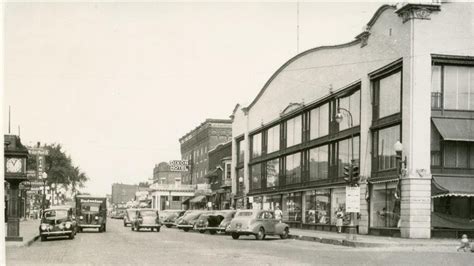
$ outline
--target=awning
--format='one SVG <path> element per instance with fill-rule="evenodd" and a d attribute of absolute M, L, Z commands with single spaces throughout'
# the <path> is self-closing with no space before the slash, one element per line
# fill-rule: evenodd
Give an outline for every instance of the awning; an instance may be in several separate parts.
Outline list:
<path fill-rule="evenodd" d="M 195 203 L 204 202 L 206 200 L 206 196 L 202 195 L 198 196 L 197 196 L 191 199 L 190 201 L 191 203 Z"/>
<path fill-rule="evenodd" d="M 441 118 L 440 118 L 432 118 L 432 121 L 444 140 L 451 141 L 459 141 L 474 142 L 474 120 L 466 119 Z"/>
<path fill-rule="evenodd" d="M 431 188 L 431 193 L 433 198 L 453 196 L 464 197 L 474 197 L 474 177 L 461 177 L 439 176 L 433 176 Z"/>

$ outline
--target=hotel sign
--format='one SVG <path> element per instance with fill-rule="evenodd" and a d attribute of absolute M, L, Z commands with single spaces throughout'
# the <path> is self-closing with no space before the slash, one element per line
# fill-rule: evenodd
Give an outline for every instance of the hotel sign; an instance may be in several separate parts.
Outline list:
<path fill-rule="evenodd" d="M 179 172 L 187 172 L 188 170 L 188 161 L 186 160 L 171 160 L 169 163 L 170 167 L 170 171 Z"/>

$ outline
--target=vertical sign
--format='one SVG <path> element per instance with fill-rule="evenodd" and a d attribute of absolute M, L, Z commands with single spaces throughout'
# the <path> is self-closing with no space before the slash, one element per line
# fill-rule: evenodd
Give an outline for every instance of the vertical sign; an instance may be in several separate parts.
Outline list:
<path fill-rule="evenodd" d="M 360 187 L 351 187 L 347 186 L 346 189 L 346 212 L 350 213 L 354 212 L 356 213 L 360 212 Z"/>
<path fill-rule="evenodd" d="M 37 157 L 37 173 L 39 179 L 44 171 L 45 163 L 45 159 L 44 155 L 38 154 Z"/>

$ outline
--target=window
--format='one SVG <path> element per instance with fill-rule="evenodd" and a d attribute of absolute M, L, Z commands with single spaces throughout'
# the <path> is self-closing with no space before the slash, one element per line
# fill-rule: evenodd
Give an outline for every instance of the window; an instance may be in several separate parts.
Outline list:
<path fill-rule="evenodd" d="M 301 143 L 302 139 L 302 116 L 300 115 L 291 119 L 287 120 L 286 125 L 287 144 L 287 148 L 298 144 Z"/>
<path fill-rule="evenodd" d="M 432 124 L 431 129 L 431 165 L 435 166 L 439 166 L 441 163 L 441 147 L 440 142 L 441 140 L 440 135 L 435 127 Z"/>
<path fill-rule="evenodd" d="M 302 195 L 301 191 L 296 193 L 291 193 L 286 196 L 286 198 L 284 195 L 283 204 L 283 219 L 289 221 L 301 221 L 302 219 Z"/>
<path fill-rule="evenodd" d="M 350 166 L 352 157 L 351 159 L 352 154 L 351 149 L 352 147 L 351 138 L 350 138 L 338 142 L 338 175 L 339 177 L 344 176 L 344 167 L 346 166 Z M 354 153 L 353 153 L 355 165 L 359 165 L 359 137 L 357 136 L 353 138 Z"/>
<path fill-rule="evenodd" d="M 301 178 L 301 169 L 300 165 L 301 161 L 301 153 L 297 153 L 290 155 L 286 156 L 286 184 L 295 184 L 300 182 Z"/>
<path fill-rule="evenodd" d="M 225 178 L 229 180 L 230 178 L 231 180 L 231 163 L 226 163 L 225 165 L 226 171 Z"/>
<path fill-rule="evenodd" d="M 442 109 L 440 108 L 455 110 L 474 110 L 474 67 L 470 66 L 440 65 L 432 65 L 432 108 L 437 109 Z"/>
<path fill-rule="evenodd" d="M 342 98 L 339 99 L 339 107 L 347 110 L 351 112 L 352 118 L 353 126 L 356 126 L 360 124 L 360 90 L 358 90 L 349 96 Z M 349 129 L 350 125 L 350 118 L 347 118 L 339 124 L 339 130 Z M 343 111 L 342 114 L 346 114 Z"/>
<path fill-rule="evenodd" d="M 310 113 L 310 139 L 315 139 L 327 135 L 329 131 L 329 104 L 327 103 L 319 107 L 311 110 Z"/>
<path fill-rule="evenodd" d="M 268 195 L 270 196 L 266 196 L 265 202 L 263 204 L 263 209 L 268 210 L 275 210 L 276 208 L 277 207 L 281 209 L 282 207 L 281 202 L 282 204 L 282 199 L 281 195 Z"/>
<path fill-rule="evenodd" d="M 311 181 L 320 179 L 324 179 L 328 178 L 328 161 L 329 157 L 328 152 L 328 145 L 318 147 L 314 148 L 309 151 L 309 166 L 310 170 L 309 174 L 309 178 Z"/>
<path fill-rule="evenodd" d="M 238 157 L 237 159 L 238 163 L 242 163 L 244 162 L 244 158 L 245 154 L 244 153 L 243 140 L 241 140 L 237 142 L 237 147 L 238 153 L 237 157 Z"/>
<path fill-rule="evenodd" d="M 257 134 L 256 134 L 251 137 L 252 141 L 252 158 L 256 158 L 262 155 L 262 134 L 260 133 Z"/>
<path fill-rule="evenodd" d="M 373 114 L 374 120 L 378 119 L 394 114 L 401 112 L 401 71 L 397 72 L 383 78 L 374 81 L 374 110 Z"/>
<path fill-rule="evenodd" d="M 322 189 L 324 190 L 307 191 L 305 196 L 306 200 L 306 211 L 305 209 L 306 215 L 306 223 L 325 224 L 329 224 L 330 220 L 330 189 Z"/>
<path fill-rule="evenodd" d="M 400 200 L 395 199 L 396 187 L 397 183 L 384 183 L 380 184 L 374 184 L 373 188 L 370 202 L 371 218 L 371 227 L 389 227 L 394 228 L 399 227 L 400 213 Z"/>
<path fill-rule="evenodd" d="M 261 177 L 262 173 L 261 168 L 262 168 L 261 164 L 256 164 L 251 166 L 251 188 L 254 189 L 260 189 L 261 187 Z"/>
<path fill-rule="evenodd" d="M 374 158 L 373 162 L 375 167 L 374 170 L 379 170 L 396 169 L 396 154 L 393 146 L 400 138 L 400 125 L 394 126 L 378 130 L 374 134 Z"/>
<path fill-rule="evenodd" d="M 443 144 L 443 148 L 444 154 L 443 158 L 445 167 L 458 168 L 470 168 L 474 168 L 474 164 L 473 166 L 472 162 L 470 166 L 469 161 L 473 161 L 472 157 L 474 157 L 474 145 L 465 142 L 445 141 Z"/>
<path fill-rule="evenodd" d="M 469 219 L 470 220 L 474 219 L 474 197 L 441 197 L 433 199 L 434 208 L 434 212 L 443 214 L 448 215 L 453 218 Z"/>
<path fill-rule="evenodd" d="M 172 201 L 180 201 L 180 196 L 172 196 Z"/>
<path fill-rule="evenodd" d="M 272 127 L 267 130 L 267 154 L 277 151 L 280 149 L 280 126 L 278 125 Z"/>
<path fill-rule="evenodd" d="M 237 170 L 237 195 L 241 195 L 244 191 L 244 169 L 242 168 L 238 169 Z"/>
<path fill-rule="evenodd" d="M 345 205 L 346 195 L 345 188 L 338 188 L 336 189 L 332 189 L 331 198 L 331 215 L 336 213 L 338 209 L 341 209 L 345 214 L 345 215 L 343 220 L 345 225 L 348 221 L 349 220 L 350 214 L 345 212 L 345 208 L 346 204 Z M 333 215 L 331 217 L 331 224 L 335 225 L 336 223 L 336 217 L 337 216 Z"/>
<path fill-rule="evenodd" d="M 268 188 L 275 187 L 279 186 L 279 160 L 278 158 L 266 162 L 266 187 Z"/>

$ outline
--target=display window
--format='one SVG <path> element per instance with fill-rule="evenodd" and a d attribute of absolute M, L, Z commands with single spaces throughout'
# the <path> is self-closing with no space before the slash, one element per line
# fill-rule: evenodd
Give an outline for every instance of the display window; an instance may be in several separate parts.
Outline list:
<path fill-rule="evenodd" d="M 338 189 L 333 189 L 331 195 L 331 224 L 335 225 L 336 223 L 336 212 L 340 209 L 344 214 L 344 224 L 347 224 L 350 219 L 350 217 L 349 213 L 346 213 L 345 208 L 345 203 L 346 195 L 345 188 L 336 188 Z"/>
<path fill-rule="evenodd" d="M 323 189 L 321 190 L 317 190 L 309 191 L 305 192 L 306 207 L 305 214 L 305 222 L 313 224 L 329 224 L 330 222 L 331 211 L 330 210 L 330 189 Z"/>
<path fill-rule="evenodd" d="M 283 219 L 288 221 L 292 221 L 301 222 L 302 220 L 302 193 L 300 192 L 295 192 L 297 193 L 292 193 L 288 194 L 283 197 Z"/>
<path fill-rule="evenodd" d="M 395 228 L 400 227 L 400 199 L 396 195 L 396 190 L 397 182 L 392 182 L 388 183 L 375 184 L 373 185 L 370 200 L 370 227 L 380 227 Z"/>

